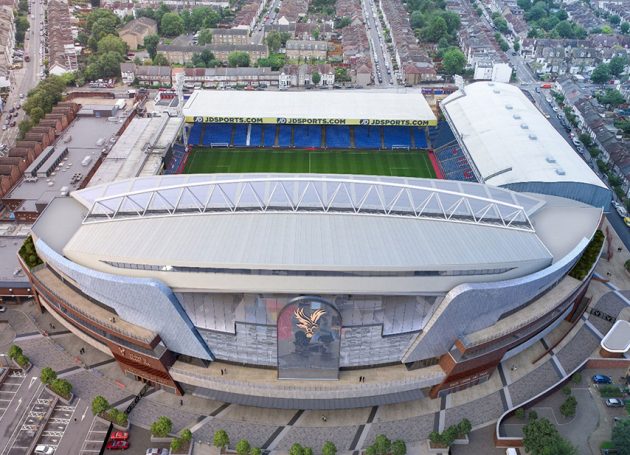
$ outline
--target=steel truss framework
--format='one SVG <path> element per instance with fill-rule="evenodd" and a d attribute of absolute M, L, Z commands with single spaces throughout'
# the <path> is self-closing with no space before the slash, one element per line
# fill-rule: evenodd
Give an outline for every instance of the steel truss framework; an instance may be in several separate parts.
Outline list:
<path fill-rule="evenodd" d="M 94 199 L 83 223 L 161 216 L 191 215 L 224 212 L 271 213 L 275 212 L 342 213 L 357 215 L 404 217 L 497 226 L 503 228 L 534 231 L 526 209 L 513 202 L 440 188 L 404 183 L 377 181 L 357 178 L 313 177 L 253 177 L 239 178 L 163 186 L 109 195 Z M 494 188 L 485 193 L 509 199 L 510 192 Z"/>

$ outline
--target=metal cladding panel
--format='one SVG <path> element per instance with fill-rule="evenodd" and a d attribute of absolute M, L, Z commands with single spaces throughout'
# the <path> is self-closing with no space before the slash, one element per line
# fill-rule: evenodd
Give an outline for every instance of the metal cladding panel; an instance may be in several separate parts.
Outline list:
<path fill-rule="evenodd" d="M 514 191 L 552 195 L 579 201 L 597 207 L 601 207 L 604 211 L 608 211 L 612 197 L 612 192 L 607 188 L 602 188 L 598 186 L 579 182 L 563 182 L 559 183 L 549 182 L 525 182 L 521 183 L 513 183 L 502 186 Z"/>
<path fill-rule="evenodd" d="M 511 280 L 491 283 L 465 284 L 458 286 L 448 293 L 424 329 L 412 343 L 403 358 L 403 362 L 411 362 L 433 357 L 437 357 L 449 351 L 458 338 L 490 326 L 497 322 L 501 315 L 535 298 L 563 277 L 573 266 L 589 243 L 589 239 L 583 239 L 572 251 L 561 260 L 538 272 L 527 276 Z"/>
<path fill-rule="evenodd" d="M 41 238 L 36 241 L 37 252 L 45 261 L 77 283 L 81 290 L 87 295 L 113 308 L 122 319 L 158 333 L 169 349 L 175 352 L 207 360 L 215 359 L 173 293 L 168 287 L 156 280 L 140 278 L 131 278 L 95 271 L 71 262 L 51 249 Z"/>

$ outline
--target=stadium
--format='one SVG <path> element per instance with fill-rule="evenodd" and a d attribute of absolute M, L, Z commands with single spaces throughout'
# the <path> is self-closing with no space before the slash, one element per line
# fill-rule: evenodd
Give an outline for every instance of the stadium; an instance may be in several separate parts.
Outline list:
<path fill-rule="evenodd" d="M 287 409 L 336 409 L 371 406 L 444 395 L 489 380 L 499 363 L 523 351 L 564 321 L 577 322 L 586 306 L 584 297 L 603 243 L 598 228 L 611 193 L 516 86 L 481 81 L 458 90 L 441 102 L 440 123 L 420 94 L 350 93 L 272 93 L 280 98 L 272 103 L 266 92 L 195 92 L 185 106 L 184 144 L 204 147 L 182 156 L 179 170 L 197 153 L 256 147 L 252 154 L 282 152 L 285 159 L 241 162 L 237 171 L 211 161 L 206 171 L 139 177 L 93 185 L 52 201 L 32 228 L 35 249 L 43 264 L 30 268 L 22 260 L 39 304 L 80 338 L 115 358 L 125 374 L 177 394 L 188 393 L 237 404 Z M 403 151 L 429 157 L 433 175 L 396 174 L 396 158 L 377 176 L 368 166 L 363 173 L 332 165 L 322 165 L 315 174 L 291 165 L 291 146 L 317 153 L 329 150 L 334 136 L 337 155 L 354 152 L 369 127 L 378 125 L 376 145 L 362 161 Z M 356 382 L 357 373 L 377 379 L 363 385 Z M 274 141 L 265 144 L 269 124 Z"/>

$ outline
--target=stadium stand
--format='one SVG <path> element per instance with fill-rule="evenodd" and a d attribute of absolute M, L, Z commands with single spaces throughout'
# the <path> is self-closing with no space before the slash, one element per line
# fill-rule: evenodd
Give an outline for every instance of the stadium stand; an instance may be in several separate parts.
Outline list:
<path fill-rule="evenodd" d="M 189 138 L 188 142 L 193 145 L 199 145 L 201 142 L 202 124 L 196 123 L 194 123 L 190 131 Z"/>
<path fill-rule="evenodd" d="M 278 147 L 291 147 L 292 127 L 290 126 L 282 125 L 278 125 L 279 132 L 278 137 Z"/>
<path fill-rule="evenodd" d="M 293 145 L 298 148 L 311 147 L 315 147 L 319 148 L 321 144 L 322 127 L 318 125 L 295 125 L 293 128 Z"/>
<path fill-rule="evenodd" d="M 431 147 L 434 149 L 438 149 L 447 145 L 454 142 L 456 139 L 450 127 L 446 121 L 440 121 L 436 127 L 429 127 L 429 136 Z"/>
<path fill-rule="evenodd" d="M 350 126 L 326 126 L 326 147 L 331 148 L 349 148 L 351 144 L 350 137 Z"/>
<path fill-rule="evenodd" d="M 426 128 L 412 127 L 412 132 L 414 139 L 415 144 L 415 148 L 422 149 L 426 149 L 427 147 Z"/>
<path fill-rule="evenodd" d="M 354 126 L 354 137 L 355 147 L 358 148 L 377 149 L 381 148 L 381 127 L 361 126 Z"/>
<path fill-rule="evenodd" d="M 385 149 L 390 149 L 397 146 L 404 147 L 411 147 L 411 140 L 410 131 L 409 127 L 393 126 L 389 127 L 383 128 L 383 141 Z"/>
<path fill-rule="evenodd" d="M 261 146 L 262 140 L 263 125 L 257 124 L 252 124 L 251 126 L 250 137 L 249 145 L 255 147 Z"/>
<path fill-rule="evenodd" d="M 247 146 L 247 136 L 248 124 L 235 124 L 234 129 L 232 145 L 237 146 Z"/>
<path fill-rule="evenodd" d="M 457 145 L 448 145 L 438 150 L 435 151 L 435 155 L 443 172 L 446 179 L 453 180 L 477 182 L 471 166 L 460 147 Z"/>
<path fill-rule="evenodd" d="M 230 143 L 231 139 L 233 124 L 211 123 L 206 124 L 205 132 L 203 136 L 203 145 L 207 145 L 224 144 L 226 145 Z"/>
<path fill-rule="evenodd" d="M 270 147 L 275 145 L 277 125 L 265 125 L 263 126 L 264 138 L 264 144 L 262 144 L 266 147 Z"/>
<path fill-rule="evenodd" d="M 171 151 L 170 158 L 167 162 L 164 169 L 164 173 L 168 175 L 171 174 L 181 174 L 185 165 L 187 153 L 185 147 L 181 144 L 174 144 Z"/>

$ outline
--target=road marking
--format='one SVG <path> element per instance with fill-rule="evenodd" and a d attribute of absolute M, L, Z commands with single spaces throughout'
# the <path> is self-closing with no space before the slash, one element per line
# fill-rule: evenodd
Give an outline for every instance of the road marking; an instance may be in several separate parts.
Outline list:
<path fill-rule="evenodd" d="M 18 401 L 18 404 L 15 409 L 17 411 L 18 409 L 22 403 L 22 398 L 20 397 Z"/>
<path fill-rule="evenodd" d="M 89 407 L 86 407 L 86 408 L 81 417 L 81 421 L 83 421 L 87 413 Z"/>
<path fill-rule="evenodd" d="M 28 389 L 30 389 L 34 383 L 37 379 L 38 378 L 34 377 L 32 379 L 31 377 L 30 383 L 28 387 Z"/>

